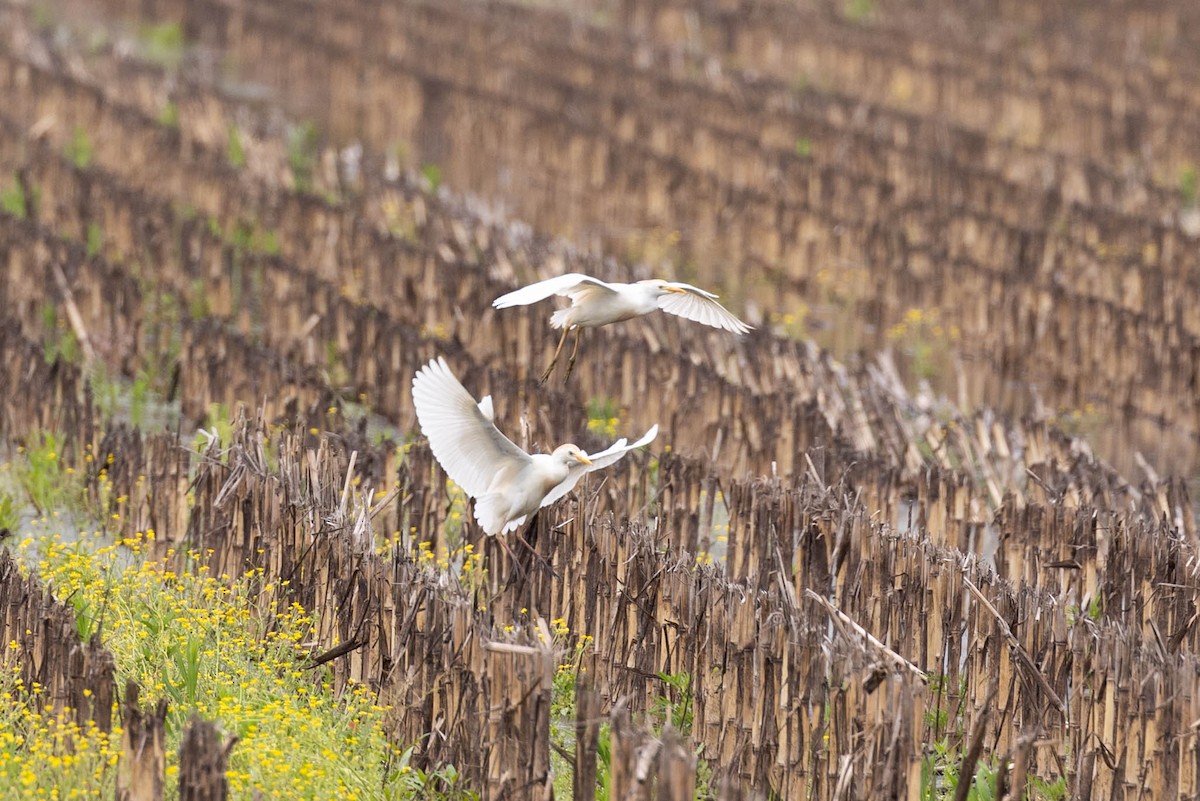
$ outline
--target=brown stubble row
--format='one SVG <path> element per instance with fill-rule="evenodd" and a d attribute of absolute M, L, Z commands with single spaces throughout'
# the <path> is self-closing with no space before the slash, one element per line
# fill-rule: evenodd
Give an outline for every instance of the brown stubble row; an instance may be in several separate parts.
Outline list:
<path fill-rule="evenodd" d="M 220 209 L 218 220 L 227 229 L 241 219 L 279 221 L 279 240 L 285 255 L 292 254 L 302 267 L 337 282 L 337 264 L 357 264 L 352 284 L 341 283 L 351 297 L 369 298 L 395 315 L 423 312 L 414 323 L 441 330 L 444 336 L 462 339 L 462 329 L 474 327 L 473 316 L 485 314 L 487 297 L 508 285 L 483 279 L 483 286 L 461 281 L 437 262 L 449 259 L 471 265 L 484 261 L 489 274 L 498 266 L 527 263 L 539 254 L 505 246 L 494 228 L 472 224 L 470 215 L 445 214 L 432 199 L 389 191 L 386 197 L 409 206 L 408 217 L 431 221 L 420 235 L 427 242 L 423 246 L 383 235 L 355 215 L 362 207 L 330 205 L 310 196 L 268 191 L 262 186 L 237 180 L 236 173 L 211 152 L 206 156 L 196 147 L 189 148 L 190 157 L 179 160 L 177 137 L 143 118 L 133 128 L 121 127 L 119 139 L 133 152 L 149 155 L 158 168 L 147 172 L 166 176 L 185 170 L 174 183 L 195 193 L 166 190 L 180 203 L 199 200 L 199 208 Z M 723 348 L 710 363 L 719 377 L 763 391 L 780 384 L 779 393 L 805 378 L 803 370 L 779 368 L 780 359 L 760 360 L 749 360 L 742 353 L 735 361 L 723 357 L 727 343 L 688 329 L 661 325 L 648 341 L 688 347 L 694 355 L 716 345 Z M 79 217 L 78 194 L 111 190 L 110 186 L 80 189 L 50 181 L 35 172 L 30 178 L 55 216 L 55 223 L 84 238 L 87 222 L 97 222 L 107 242 L 119 252 L 131 252 L 135 242 L 125 233 L 134 223 L 128 211 L 114 218 L 94 215 L 88 220 Z M 64 109 L 82 105 L 110 121 L 139 121 L 139 114 L 130 110 L 104 115 L 104 97 L 66 81 L 68 99 L 82 92 L 83 102 L 55 101 L 58 78 L 39 83 L 37 70 L 13 68 L 28 77 L 15 81 L 40 98 L 43 105 L 62 117 Z M 841 413 L 827 396 L 825 406 L 833 411 L 832 422 L 850 435 L 859 448 L 877 448 L 876 437 L 885 439 L 884 447 L 903 448 L 903 440 L 880 430 L 890 424 L 878 416 L 866 422 L 851 401 Z M 778 443 L 777 452 L 749 461 L 735 454 L 735 466 L 764 472 L 772 455 L 784 473 L 791 469 L 790 460 L 796 450 L 788 440 L 788 427 L 772 426 L 765 432 L 749 431 L 747 438 L 758 448 Z M 536 354 L 540 321 L 536 313 L 529 313 L 519 330 L 520 353 Z M 1168 373 L 1186 382 L 1191 369 L 1177 359 L 1186 359 L 1189 349 L 1175 340 L 1169 344 Z M 1057 325 L 1104 332 L 1109 327 L 1089 315 L 1079 320 L 1055 314 Z M 294 305 L 282 304 L 291 316 L 279 329 L 284 337 L 304 323 Z M 426 301 L 432 297 L 453 303 L 455 313 L 433 313 L 437 306 Z M 220 281 L 221 268 L 210 262 L 207 275 L 197 277 L 202 281 Z M 426 277 L 415 282 L 404 262 L 415 260 Z M 902 456 L 908 469 L 920 464 L 920 456 L 911 451 Z M 1134 382 L 1139 396 L 1155 397 L 1152 386 Z M 25 148 L 16 143 L 12 164 L 23 165 Z M 713 376 L 686 387 L 690 392 L 713 383 Z M 291 280 L 288 285 L 290 292 L 302 295 L 306 287 Z M 714 442 L 713 431 L 699 430 L 704 443 Z M 161 192 L 173 182 L 161 179 L 153 187 Z M 497 340 L 488 338 L 483 343 L 485 356 Z M 611 384 L 629 390 L 627 377 Z M 155 247 L 155 259 L 171 258 Z M 589 269 L 590 259 L 570 267 Z M 511 352 L 511 341 L 501 339 L 505 352 Z M 98 121 L 89 117 L 76 121 L 90 125 Z M 1122 359 L 1127 366 L 1139 364 L 1138 359 Z M 626 391 L 619 398 L 625 402 L 635 393 Z M 641 387 L 632 387 L 638 397 L 646 396 Z M 1118 338 L 1128 336 L 1126 329 L 1116 329 Z M 244 331 L 251 327 L 244 318 L 239 324 Z M 782 343 L 773 340 L 771 347 L 778 350 Z M 929 444 L 938 455 L 938 441 Z M 763 375 L 762 365 L 768 363 L 770 370 Z M 993 503 L 998 502 L 999 492 L 993 491 Z M 751 427 L 758 417 L 748 416 Z M 133 173 L 126 178 L 139 183 Z M 460 313 L 465 306 L 472 314 Z"/>
<path fill-rule="evenodd" d="M 84 230 L 87 220 L 99 220 L 114 251 L 133 254 L 129 264 L 87 256 L 84 247 L 28 222 L 5 216 L 7 301 L 30 339 L 43 333 L 44 290 L 56 264 L 63 271 L 93 347 L 121 372 L 131 375 L 156 355 L 155 327 L 177 330 L 186 357 L 179 361 L 178 395 L 186 421 L 200 425 L 214 404 L 265 403 L 269 421 L 285 417 L 294 406 L 305 409 L 329 394 L 322 376 L 341 366 L 349 385 L 338 388 L 353 399 L 361 397 L 403 431 L 413 427 L 408 377 L 430 356 L 445 351 L 463 366 L 469 386 L 495 395 L 498 414 L 508 432 L 528 431 L 529 442 L 545 444 L 566 438 L 587 437 L 585 409 L 566 391 L 545 387 L 541 393 L 562 400 L 543 406 L 523 375 L 540 322 L 531 315 L 495 316 L 492 325 L 463 325 L 450 337 L 423 328 L 426 320 L 480 315 L 495 286 L 477 267 L 449 263 L 416 247 L 397 246 L 393 266 L 407 275 L 400 297 L 385 309 L 346 297 L 341 289 L 278 257 L 240 253 L 197 218 L 188 218 L 95 170 L 79 171 L 58 155 L 32 144 L 22 170 L 42 195 L 44 221 L 58 230 Z M 735 347 L 739 363 L 757 367 L 738 376 L 752 386 L 739 387 L 722 380 L 720 356 L 709 365 L 656 347 L 655 338 L 632 332 L 606 333 L 592 347 L 620 349 L 621 359 L 592 358 L 575 378 L 580 397 L 615 396 L 629 412 L 629 431 L 660 421 L 674 450 L 693 459 L 708 456 L 710 485 L 749 471 L 785 475 L 809 469 L 803 451 L 841 437 L 853 448 L 893 462 L 904 481 L 933 464 L 967 471 L 963 484 L 971 487 L 959 516 L 980 522 L 1011 493 L 1015 498 L 1061 496 L 1068 503 L 1136 504 L 1145 507 L 1142 493 L 1040 422 L 1006 423 L 981 414 L 913 433 L 896 387 L 867 373 L 851 377 L 818 353 L 778 340 L 757 343 L 770 357 L 751 358 L 751 342 Z M 173 296 L 179 318 L 162 321 L 152 315 L 157 294 Z M 186 310 L 195 282 L 201 283 L 208 314 L 195 320 Z M 326 342 L 345 357 L 330 364 Z M 306 335 L 293 333 L 314 316 Z M 229 265 L 240 264 L 240 283 Z M 651 392 L 653 380 L 666 391 Z"/>
<path fill-rule="evenodd" d="M 350 448 L 370 470 L 363 487 L 385 487 L 388 474 L 400 479 L 399 501 L 380 515 L 386 528 L 410 525 L 423 537 L 444 518 L 444 480 L 425 448 L 413 445 L 397 468 L 391 446 L 372 446 L 335 420 L 321 439 L 304 434 L 302 419 L 296 429 L 262 429 L 262 422 L 239 422 L 229 452 L 186 453 L 170 434 L 147 437 L 127 428 L 95 429 L 100 453 L 115 453 L 107 474 L 115 492 L 130 493 L 128 526 L 156 525 L 160 547 L 190 547 L 208 555 L 212 569 L 233 574 L 253 566 L 321 618 L 318 652 L 351 641 L 359 646 L 329 663 L 339 680 L 369 681 L 396 707 L 393 734 L 403 742 L 436 728 L 448 736 L 430 747 L 429 760 L 452 760 L 476 780 L 497 783 L 513 765 L 536 765 L 528 750 L 546 747 L 536 712 L 549 690 L 540 667 L 549 657 L 536 638 L 510 641 L 499 629 L 504 622 L 564 617 L 572 630 L 590 632 L 598 645 L 588 664 L 605 709 L 622 699 L 636 711 L 652 701 L 657 671 L 692 674 L 697 738 L 720 775 L 794 796 L 830 797 L 849 763 L 856 791 L 895 792 L 919 775 L 919 743 L 938 738 L 938 709 L 966 732 L 983 731 L 990 754 L 1020 751 L 1022 734 L 1037 732 L 1030 763 L 1043 777 L 1064 770 L 1073 783 L 1192 787 L 1186 727 L 1196 718 L 1190 573 L 1195 547 L 1175 532 L 1117 512 L 1034 505 L 992 521 L 1013 560 L 1020 554 L 1058 581 L 1018 572 L 1006 582 L 922 533 L 901 534 L 866 510 L 885 507 L 887 466 L 864 462 L 827 483 L 806 477 L 790 482 L 756 480 L 730 487 L 730 579 L 695 563 L 687 543 L 688 508 L 672 514 L 673 498 L 695 495 L 680 488 L 697 472 L 680 458 L 659 460 L 660 512 L 654 532 L 622 521 L 647 493 L 644 465 L 612 477 L 599 492 L 541 517 L 528 539 L 559 575 L 553 577 L 530 558 L 521 574 L 494 544 L 483 543 L 493 573 L 475 594 L 447 587 L 403 549 L 376 557 L 372 539 L 353 532 L 366 498 L 342 499 Z M 63 421 L 92 415 L 70 391 L 72 367 L 46 364 L 39 347 L 6 340 L 8 380 L 31 374 L 57 398 Z M 847 629 L 830 630 L 826 613 L 804 594 L 818 592 L 899 655 L 936 677 L 929 687 Z M 914 519 L 937 520 L 955 506 L 954 493 L 945 487 L 891 487 L 891 506 L 912 503 Z M 1004 624 L 966 590 L 967 581 L 982 589 Z M 279 466 L 267 471 L 263 437 L 272 439 Z M 1059 712 L 1017 647 L 1067 709 Z M 484 711 L 512 708 L 503 725 Z M 873 486 L 880 490 L 854 498 L 847 488 Z M 855 454 L 841 452 L 830 463 L 850 465 Z M 19 431 L 13 404 L 5 430 Z M 30 422 L 44 423 L 43 412 L 29 408 Z M 1100 615 L 1092 619 L 1088 606 L 1099 596 Z"/>
<path fill-rule="evenodd" d="M 1196 372 L 1195 364 L 1171 362 L 1198 328 L 1189 305 L 1172 301 L 1194 292 L 1188 240 L 1175 219 L 1178 203 L 1179 155 L 1115 169 L 1097 154 L 1073 161 L 1071 151 L 1012 143 L 968 129 L 935 152 L 922 153 L 912 142 L 943 141 L 921 118 L 867 105 L 867 120 L 846 110 L 823 112 L 829 141 L 806 113 L 777 140 L 760 141 L 737 126 L 769 131 L 795 105 L 790 84 L 776 87 L 776 100 L 759 98 L 757 84 L 735 81 L 713 90 L 696 77 L 655 86 L 653 70 L 629 75 L 636 47 L 603 59 L 586 26 L 556 43 L 547 31 L 577 30 L 552 13 L 529 25 L 524 10 L 500 5 L 486 11 L 406 4 L 339 8 L 331 21 L 324 6 L 254 8 L 241 16 L 199 4 L 180 10 L 185 20 L 271 83 L 294 113 L 310 116 L 380 151 L 403 141 L 411 163 L 436 162 L 454 184 L 516 200 L 518 213 L 541 229 L 597 240 L 619 254 L 650 225 L 683 234 L 678 255 L 707 280 L 725 283 L 771 310 L 805 308 L 830 291 L 853 309 L 846 319 L 812 308 L 821 325 L 833 324 L 844 344 L 878 347 L 908 309 L 939 309 L 944 327 L 960 329 L 963 338 L 941 346 L 965 357 L 963 385 L 972 404 L 985 398 L 1014 414 L 1036 406 L 1021 383 L 1034 380 L 1050 408 L 1070 411 L 1094 403 L 1106 419 L 1138 421 L 1127 434 L 1137 447 L 1157 449 L 1175 467 L 1188 463 L 1191 445 L 1155 436 L 1153 427 L 1164 422 L 1196 431 L 1194 395 L 1181 384 Z M 1127 122 L 1100 113 L 1099 107 L 1081 115 L 1108 142 L 1122 140 Z M 1061 113 L 1077 95 L 1064 75 L 1035 100 Z M 1166 111 L 1191 108 L 1176 91 L 1170 105 L 1143 123 L 1157 131 Z M 354 38 L 356 20 L 382 13 L 362 42 Z M 790 152 L 797 137 L 809 140 L 817 156 L 798 159 Z M 640 81 L 649 87 L 636 100 L 613 101 Z M 698 93 L 675 109 L 650 99 L 685 95 Z M 903 233 L 871 222 L 883 218 L 904 220 Z M 486 42 L 474 58 L 456 41 Z M 1116 459 L 1129 450 L 1116 441 L 1104 445 Z M 981 158 L 980 147 L 997 142 L 997 155 Z M 720 107 L 702 120 L 698 110 Z M 297 26 L 316 17 L 317 28 Z M 1125 208 L 1137 196 L 1146 203 Z"/>

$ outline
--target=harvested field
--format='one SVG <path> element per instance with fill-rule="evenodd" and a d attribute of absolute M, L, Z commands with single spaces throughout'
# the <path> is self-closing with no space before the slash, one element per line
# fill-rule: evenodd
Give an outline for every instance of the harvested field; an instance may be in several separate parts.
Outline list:
<path fill-rule="evenodd" d="M 308 2 L 0 0 L 0 531 L 9 547 L 0 552 L 0 793 L 6 797 L 233 798 L 1178 798 L 1200 797 L 1196 488 L 1200 412 L 1198 11 L 1183 2 L 833 2 L 667 0 Z M 659 423 L 657 441 L 589 479 L 505 544 L 483 534 L 417 428 L 412 374 L 441 355 L 474 396 L 493 395 L 496 425 L 529 451 L 572 440 L 591 453 Z M 661 274 L 712 288 L 757 330 L 741 338 L 661 314 L 589 331 L 573 377 L 536 383 L 555 343 L 548 303 L 495 311 L 490 302 L 516 286 L 568 271 L 627 281 Z"/>

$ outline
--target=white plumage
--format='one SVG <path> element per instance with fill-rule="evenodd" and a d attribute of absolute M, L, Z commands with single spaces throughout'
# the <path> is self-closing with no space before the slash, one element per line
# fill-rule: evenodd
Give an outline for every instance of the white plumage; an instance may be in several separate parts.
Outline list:
<path fill-rule="evenodd" d="M 540 281 L 505 294 L 494 301 L 493 306 L 498 309 L 535 303 L 555 295 L 570 297 L 571 306 L 557 311 L 551 316 L 551 327 L 564 329 L 550 364 L 542 377 L 543 381 L 548 377 L 561 352 L 569 331 L 575 329 L 577 334 L 567 374 L 571 372 L 579 346 L 579 330 L 623 321 L 659 310 L 739 335 L 750 331 L 751 327 L 724 308 L 717 300 L 717 295 L 686 283 L 652 279 L 631 284 L 606 282 L 580 273 L 571 273 Z"/>
<path fill-rule="evenodd" d="M 527 454 L 494 426 L 490 395 L 477 403 L 453 375 L 443 358 L 439 357 L 420 369 L 413 378 L 413 400 L 421 430 L 429 440 L 432 452 L 449 477 L 475 500 L 475 517 L 486 533 L 492 535 L 517 530 L 534 511 L 553 503 L 571 491 L 585 474 L 615 463 L 627 453 L 654 440 L 659 429 L 656 424 L 638 441 L 630 445 L 622 438 L 605 450 L 590 457 L 573 444 L 560 445 L 552 454 Z"/>

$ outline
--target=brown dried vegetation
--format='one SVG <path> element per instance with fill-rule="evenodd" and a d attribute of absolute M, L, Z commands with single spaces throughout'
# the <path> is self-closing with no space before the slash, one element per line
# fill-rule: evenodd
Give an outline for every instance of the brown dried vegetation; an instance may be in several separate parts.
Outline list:
<path fill-rule="evenodd" d="M 507 636 L 503 622 L 559 620 L 594 639 L 577 687 L 576 789 L 595 787 L 597 718 L 611 719 L 610 797 L 692 798 L 700 756 L 714 794 L 826 799 L 919 797 L 928 748 L 948 741 L 969 776 L 977 759 L 996 770 L 997 793 L 1021 798 L 1028 776 L 1061 782 L 1070 798 L 1191 797 L 1200 792 L 1197 536 L 1186 481 L 1158 476 L 1194 462 L 1200 414 L 1193 152 L 1197 58 L 1179 45 L 1200 21 L 1185 3 L 1143 3 L 1060 16 L 1032 2 L 978 3 L 1000 27 L 898 0 L 845 4 L 576 2 L 573 14 L 506 3 L 72 2 L 62 10 L 181 21 L 191 48 L 178 71 L 101 48 L 83 57 L 35 30 L 23 5 L 0 5 L 0 426 L 8 445 L 49 429 L 64 434 L 62 460 L 81 465 L 84 451 L 116 455 L 105 476 L 128 531 L 158 531 L 155 548 L 206 552 L 214 575 L 260 569 L 272 592 L 315 613 L 314 657 L 344 683 L 368 683 L 392 709 L 388 734 L 430 765 L 451 764 L 487 798 L 545 797 L 550 785 L 552 680 L 561 655 L 537 636 Z M 455 512 L 441 471 L 419 439 L 397 447 L 352 418 L 364 406 L 401 437 L 415 429 L 408 383 L 416 367 L 442 353 L 471 390 L 494 395 L 498 423 L 533 446 L 588 439 L 588 401 L 601 398 L 619 410 L 623 432 L 663 424 L 655 454 L 636 455 L 535 520 L 519 563 L 468 525 L 463 533 L 489 565 L 481 585 L 463 586 L 420 560 L 416 543 L 442 547 Z M 741 340 L 658 319 L 597 332 L 567 387 L 533 385 L 551 345 L 542 308 L 491 311 L 492 297 L 553 267 L 612 275 L 613 264 L 430 186 L 440 181 L 498 199 L 536 227 L 725 287 L 768 325 Z M 20 668 L 54 702 L 101 721 L 116 696 L 111 659 L 97 639 L 80 643 L 70 611 L 0 557 L 0 640 L 37 657 Z M 811 343 L 782 335 L 773 313 L 803 306 L 833 344 L 874 351 L 917 310 L 937 309 L 938 359 L 952 366 L 962 412 L 910 395 L 889 355 L 847 368 Z M 217 408 L 237 410 L 224 449 L 115 420 L 94 397 L 97 371 L 147 382 L 192 432 Z M 229 743 L 205 721 L 193 721 L 180 759 L 181 797 L 218 798 Z M 125 733 L 160 746 L 121 774 L 152 794 L 161 774 L 162 711 L 141 711 L 127 689 Z M 691 731 L 652 735 L 643 723 L 662 693 L 661 674 L 689 677 Z M 1103 61 L 1118 27 L 1146 37 L 1144 85 Z M 1120 471 L 1055 426 L 1042 404 L 1095 416 L 1096 445 Z M 47 305 L 80 345 L 77 360 L 47 348 Z M 265 84 L 264 98 L 216 73 L 214 52 Z M 287 134 L 278 111 L 315 122 Z M 377 536 L 394 532 L 403 546 L 379 551 Z M 389 178 L 389 161 L 426 171 Z M 1140 484 L 1122 475 L 1145 464 Z"/>

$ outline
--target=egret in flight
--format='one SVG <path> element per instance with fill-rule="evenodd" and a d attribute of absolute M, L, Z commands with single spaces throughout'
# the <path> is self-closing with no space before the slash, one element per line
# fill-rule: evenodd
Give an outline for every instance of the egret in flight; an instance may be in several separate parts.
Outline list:
<path fill-rule="evenodd" d="M 571 491 L 586 473 L 606 467 L 618 461 L 627 453 L 654 441 L 658 431 L 658 425 L 652 426 L 641 439 L 629 445 L 623 437 L 605 450 L 589 455 L 573 444 L 562 444 L 550 454 L 528 454 L 500 432 L 493 422 L 494 413 L 490 394 L 477 403 L 451 372 L 443 358 L 439 357 L 420 369 L 414 376 L 412 392 L 415 409 L 421 429 L 428 439 L 433 454 L 448 476 L 475 500 L 475 518 L 487 534 L 494 535 L 517 530 L 531 514 L 554 503 Z"/>
<path fill-rule="evenodd" d="M 551 361 L 539 381 L 544 382 L 549 376 L 562 351 L 569 331 L 576 330 L 575 340 L 566 375 L 569 379 L 577 356 L 582 328 L 597 327 L 634 318 L 659 310 L 710 326 L 738 334 L 745 334 L 752 328 L 723 307 L 717 300 L 717 295 L 685 283 L 656 279 L 643 280 L 632 284 L 606 282 L 580 273 L 570 273 L 541 281 L 505 294 L 494 301 L 493 306 L 498 309 L 521 305 L 529 305 L 555 295 L 570 297 L 572 306 L 554 312 L 550 320 L 551 326 L 563 332 Z"/>

